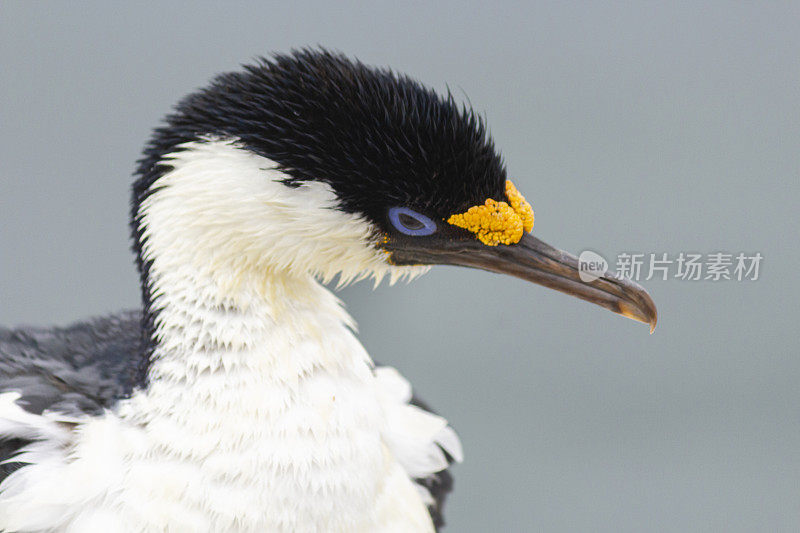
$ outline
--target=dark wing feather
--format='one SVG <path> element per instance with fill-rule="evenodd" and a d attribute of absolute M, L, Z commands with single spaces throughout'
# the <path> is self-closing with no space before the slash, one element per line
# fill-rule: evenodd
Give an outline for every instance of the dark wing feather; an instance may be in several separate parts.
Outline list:
<path fill-rule="evenodd" d="M 426 488 L 430 493 L 434 500 L 434 504 L 428 507 L 437 532 L 444 527 L 445 523 L 443 512 L 447 497 L 453 489 L 453 478 L 448 468 L 439 472 L 433 474 L 426 478 L 416 479 L 415 481 Z M 438 414 L 414 394 L 410 403 L 424 410 L 433 414 Z M 443 450 L 450 466 L 455 461 L 445 450 Z"/>
<path fill-rule="evenodd" d="M 12 329 L 0 328 L 0 392 L 18 392 L 21 396 L 17 403 L 27 411 L 37 414 L 50 410 L 68 414 L 98 414 L 122 398 L 129 396 L 136 385 L 137 370 L 145 353 L 141 325 L 141 311 L 128 311 L 59 328 L 22 328 Z M 20 439 L 4 439 L 0 434 L 0 462 L 8 459 L 27 442 Z M 0 465 L 0 481 L 20 465 L 13 463 Z"/>

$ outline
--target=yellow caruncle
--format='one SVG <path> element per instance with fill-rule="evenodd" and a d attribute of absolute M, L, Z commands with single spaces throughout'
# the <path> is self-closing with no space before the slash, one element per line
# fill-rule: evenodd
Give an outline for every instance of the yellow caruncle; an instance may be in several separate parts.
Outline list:
<path fill-rule="evenodd" d="M 516 188 L 511 181 L 506 180 L 506 195 L 510 203 L 487 199 L 483 205 L 474 206 L 463 213 L 453 215 L 447 219 L 448 223 L 475 233 L 480 241 L 489 246 L 495 246 L 499 244 L 515 244 L 522 238 L 523 232 L 530 232 L 534 224 L 534 213 L 530 205 Z"/>

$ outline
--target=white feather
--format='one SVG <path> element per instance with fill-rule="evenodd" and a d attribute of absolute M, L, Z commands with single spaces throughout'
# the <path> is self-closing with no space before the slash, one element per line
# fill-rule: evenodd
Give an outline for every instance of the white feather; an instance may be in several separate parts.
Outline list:
<path fill-rule="evenodd" d="M 391 367 L 380 367 L 375 370 L 376 377 L 381 393 L 387 420 L 386 442 L 406 471 L 414 478 L 423 478 L 447 468 L 448 463 L 442 449 L 448 452 L 457 462 L 463 461 L 463 454 L 458 437 L 444 418 L 425 411 L 409 403 L 412 397 L 412 389 L 410 383 L 401 376 L 397 370 Z"/>
<path fill-rule="evenodd" d="M 156 322 L 158 340 L 148 386 L 101 417 L 72 421 L 73 432 L 57 424 L 52 415 L 32 416 L 15 405 L 16 396 L 0 395 L 0 433 L 38 439 L 21 455 L 28 463 L 0 484 L 0 531 L 49 531 L 430 532 L 434 529 L 425 506 L 429 501 L 412 480 L 447 467 L 441 447 L 460 460 L 460 444 L 444 419 L 409 405 L 410 385 L 392 369 L 372 370 L 372 362 L 353 334 L 355 325 L 334 296 L 314 279 L 328 280 L 339 274 L 340 284 L 367 277 L 395 279 L 420 275 L 426 268 L 390 266 L 372 243 L 375 230 L 364 220 L 334 209 L 335 195 L 319 182 L 292 189 L 278 182 L 283 177 L 272 162 L 239 148 L 234 141 L 190 142 L 168 158 L 171 167 L 141 206 L 144 258 L 151 261 L 151 289 L 160 312 Z"/>
<path fill-rule="evenodd" d="M 74 422 L 76 419 L 53 413 L 46 412 L 42 415 L 33 414 L 19 406 L 17 402 L 22 395 L 18 392 L 5 392 L 0 394 L 0 435 L 6 438 L 20 438 L 28 440 L 49 440 L 59 443 L 65 442 L 69 437 L 69 431 L 59 422 L 66 423 Z"/>

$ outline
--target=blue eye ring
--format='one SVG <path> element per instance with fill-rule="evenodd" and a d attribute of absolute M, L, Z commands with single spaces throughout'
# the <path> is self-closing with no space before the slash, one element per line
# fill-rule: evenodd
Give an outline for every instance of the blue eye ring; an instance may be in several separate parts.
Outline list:
<path fill-rule="evenodd" d="M 437 228 L 435 222 L 428 217 L 410 209 L 405 207 L 391 207 L 388 212 L 389 219 L 394 227 L 402 233 L 411 236 L 425 236 L 433 234 Z"/>

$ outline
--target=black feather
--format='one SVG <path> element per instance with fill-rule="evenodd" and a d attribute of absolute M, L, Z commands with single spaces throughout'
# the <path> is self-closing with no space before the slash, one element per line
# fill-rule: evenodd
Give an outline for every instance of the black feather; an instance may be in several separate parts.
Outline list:
<path fill-rule="evenodd" d="M 504 197 L 505 170 L 481 119 L 471 110 L 457 104 L 451 94 L 443 97 L 406 76 L 395 74 L 387 69 L 373 68 L 328 51 L 307 49 L 287 55 L 278 55 L 244 67 L 242 71 L 222 74 L 207 87 L 183 99 L 161 128 L 156 129 L 139 165 L 134 202 L 136 207 L 165 169 L 160 165 L 165 155 L 175 151 L 180 144 L 207 136 L 238 139 L 245 147 L 276 162 L 289 177 L 288 183 L 316 180 L 329 183 L 336 192 L 343 210 L 361 213 L 376 221 L 382 220 L 386 206 L 404 205 L 441 219 L 490 198 Z"/>
<path fill-rule="evenodd" d="M 74 413 L 98 414 L 117 400 L 130 396 L 136 384 L 136 370 L 142 356 L 141 311 L 130 311 L 79 323 L 64 328 L 38 328 L 0 329 L 0 392 L 19 391 L 26 410 L 38 414 L 47 409 L 69 414 Z"/>

